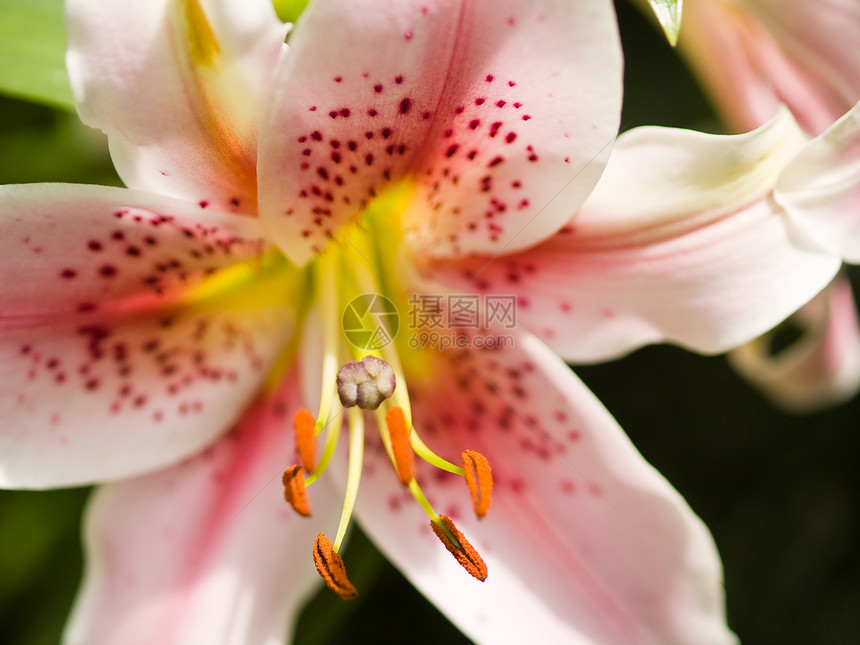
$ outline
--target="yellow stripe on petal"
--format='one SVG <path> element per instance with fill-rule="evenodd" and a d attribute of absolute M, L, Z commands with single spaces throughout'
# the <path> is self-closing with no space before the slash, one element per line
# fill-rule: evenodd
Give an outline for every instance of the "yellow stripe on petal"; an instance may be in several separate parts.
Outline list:
<path fill-rule="evenodd" d="M 253 202 L 243 204 L 247 215 L 256 209 L 255 197 L 256 193 L 256 147 L 257 115 L 248 111 L 246 101 L 250 87 L 247 80 L 238 71 L 235 60 L 222 50 L 214 28 L 199 0 L 176 0 L 172 5 L 171 27 L 173 27 L 175 52 L 186 83 L 186 98 L 190 101 L 203 129 L 232 174 L 245 178 L 254 185 L 248 186 L 247 195 Z"/>
<path fill-rule="evenodd" d="M 217 55 L 221 53 L 220 47 L 214 32 L 198 0 L 180 0 L 185 18 L 181 23 L 186 29 L 185 35 L 189 48 L 190 58 L 195 65 L 210 66 L 215 64 Z"/>

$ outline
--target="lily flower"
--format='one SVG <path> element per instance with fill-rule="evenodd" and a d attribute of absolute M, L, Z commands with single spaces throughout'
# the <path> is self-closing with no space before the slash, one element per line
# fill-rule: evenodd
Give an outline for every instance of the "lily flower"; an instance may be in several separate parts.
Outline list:
<path fill-rule="evenodd" d="M 355 593 L 338 552 L 353 514 L 404 575 L 477 642 L 733 643 L 723 617 L 720 565 L 710 535 L 679 495 L 636 451 L 614 420 L 557 355 L 598 360 L 662 339 L 713 352 L 753 338 L 812 297 L 837 271 L 838 257 L 818 241 L 814 215 L 834 206 L 827 196 L 797 213 L 812 213 L 809 232 L 772 207 L 773 180 L 806 143 L 788 117 L 738 140 L 654 129 L 627 135 L 595 190 L 614 137 L 620 108 L 621 55 L 610 1 L 316 1 L 303 15 L 285 48 L 284 30 L 267 1 L 172 0 L 140 3 L 70 0 L 68 69 L 82 119 L 106 132 L 116 167 L 129 188 L 34 184 L 0 189 L 2 363 L 0 485 L 28 489 L 103 482 L 88 507 L 85 531 L 88 569 L 64 639 L 69 643 L 281 643 L 300 603 L 319 575 L 343 598 Z M 412 346 L 404 333 L 378 345 L 349 338 L 343 315 L 370 294 L 386 297 L 401 313 L 412 295 L 488 297 L 512 295 L 519 315 L 510 346 L 483 349 L 474 339 L 447 351 Z M 335 449 L 346 416 L 349 451 Z M 700 174 L 687 172 L 702 158 L 714 163 Z"/>
<path fill-rule="evenodd" d="M 860 38 L 860 6 L 849 0 L 830 0 L 812 3 L 801 0 L 689 0 L 685 3 L 680 47 L 728 123 L 739 132 L 759 127 L 783 104 L 787 105 L 803 128 L 814 136 L 822 133 L 860 99 L 860 52 L 850 44 Z M 831 285 L 783 325 L 728 355 L 734 367 L 779 407 L 795 412 L 811 411 L 850 399 L 860 387 L 860 327 L 849 283 L 840 275 Z M 800 333 L 795 341 L 777 353 L 773 348 L 777 337 L 788 329 Z"/>

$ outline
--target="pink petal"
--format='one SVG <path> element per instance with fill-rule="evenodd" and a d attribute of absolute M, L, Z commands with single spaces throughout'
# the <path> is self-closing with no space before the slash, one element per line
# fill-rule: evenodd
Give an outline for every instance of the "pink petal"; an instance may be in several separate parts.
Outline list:
<path fill-rule="evenodd" d="M 239 3 L 216 0 L 151 0 L 147 2 L 72 0 L 66 4 L 69 35 L 68 72 L 83 121 L 108 133 L 113 161 L 126 185 L 253 214 L 256 203 L 256 138 L 260 110 L 281 52 L 286 29 L 276 17 L 270 0 L 252 0 Z"/>
<path fill-rule="evenodd" d="M 295 313 L 288 276 L 275 297 L 264 290 L 249 304 L 244 283 L 203 298 L 200 291 L 187 291 L 212 272 L 256 257 L 265 245 L 256 220 L 207 210 L 167 198 L 116 188 L 58 185 L 27 185 L 0 188 L 0 251 L 5 259 L 0 284 L 0 378 L 4 383 L 0 403 L 5 422 L 0 430 L 0 482 L 7 487 L 41 487 L 74 484 L 124 476 L 171 463 L 196 450 L 226 429 L 257 391 L 270 366 L 292 334 Z"/>
<path fill-rule="evenodd" d="M 258 391 L 273 362 L 291 336 L 295 314 L 284 305 L 260 304 L 257 308 L 232 309 L 225 298 L 220 310 L 207 307 L 166 308 L 149 314 L 105 316 L 79 314 L 13 324 L 0 330 L 0 404 L 4 421 L 0 430 L 0 484 L 6 487 L 39 488 L 86 483 L 128 476 L 169 464 L 200 449 L 228 428 Z"/>
<path fill-rule="evenodd" d="M 818 293 L 837 272 L 839 260 L 796 232 L 794 225 L 779 213 L 767 198 L 781 170 L 802 145 L 803 138 L 786 112 L 753 134 L 725 137 L 659 128 L 640 128 L 621 136 L 599 185 L 581 211 L 556 236 L 525 252 L 499 259 L 473 258 L 457 262 L 435 262 L 425 271 L 453 292 L 517 296 L 517 323 L 540 336 L 569 361 L 591 361 L 614 357 L 649 342 L 672 341 L 703 352 L 721 352 L 754 338 L 776 325 Z"/>
<path fill-rule="evenodd" d="M 825 248 L 852 263 L 860 263 L 860 104 L 858 104 L 830 128 L 804 148 L 779 177 L 775 192 L 775 200 L 802 229 L 804 233 L 812 236 Z"/>
<path fill-rule="evenodd" d="M 612 5 L 604 0 L 578 3 L 563 0 L 487 1 L 402 0 L 393 2 L 318 0 L 303 14 L 278 77 L 274 102 L 261 143 L 261 212 L 278 243 L 296 263 L 304 263 L 374 198 L 395 182 L 409 176 L 417 188 L 405 210 L 403 223 L 414 245 L 442 255 L 524 248 L 556 231 L 590 192 L 602 169 L 617 127 L 620 98 L 620 53 Z"/>
<path fill-rule="evenodd" d="M 10 321 L 11 317 L 73 315 L 111 308 L 138 308 L 162 305 L 174 298 L 176 292 L 196 284 L 218 269 L 257 257 L 266 247 L 265 232 L 256 221 L 153 195 L 111 187 L 53 184 L 0 186 L 0 255 L 4 258 L 0 273 L 0 312 L 4 326 L 23 324 Z"/>
<path fill-rule="evenodd" d="M 850 284 L 846 279 L 838 277 L 832 284 L 790 319 L 792 324 L 801 328 L 803 336 L 790 346 L 774 354 L 770 344 L 779 329 L 735 350 L 729 355 L 732 365 L 775 404 L 790 412 L 810 412 L 844 402 L 853 397 L 860 388 L 860 327 Z"/>
<path fill-rule="evenodd" d="M 860 49 L 846 44 L 856 42 L 860 36 L 860 6 L 852 0 L 827 0 L 816 2 L 801 0 L 749 0 L 739 3 L 722 0 L 696 0 L 685 5 L 680 46 L 689 56 L 724 113 L 739 130 L 755 128 L 773 115 L 780 103 L 786 103 L 803 127 L 813 134 L 820 133 L 860 98 Z"/>
<path fill-rule="evenodd" d="M 499 351 L 468 351 L 442 356 L 429 381 L 409 381 L 414 398 L 416 426 L 431 447 L 456 462 L 462 449 L 474 448 L 488 456 L 495 479 L 492 509 L 482 522 L 474 519 L 465 483 L 455 475 L 423 469 L 418 479 L 439 512 L 451 516 L 488 564 L 489 574 L 483 585 L 468 577 L 431 533 L 427 519 L 399 485 L 381 450 L 368 450 L 380 461 L 366 467 L 357 509 L 363 527 L 412 582 L 457 625 L 476 642 L 666 644 L 734 643 L 724 621 L 720 564 L 708 531 L 674 490 L 640 456 L 608 413 L 565 365 L 535 338 L 523 333 L 514 349 Z"/>
<path fill-rule="evenodd" d="M 287 411 L 301 406 L 295 397 L 296 381 L 292 379 L 276 393 L 268 395 L 250 408 L 231 432 L 205 452 L 167 470 L 102 488 L 91 501 L 86 522 L 87 571 L 66 635 L 67 644 L 172 644 L 205 643 L 209 645 L 282 643 L 305 595 L 319 583 L 310 553 L 318 526 L 295 515 L 283 498 L 279 475 L 294 456 Z M 311 492 L 315 512 L 322 516 L 336 513 L 334 498 L 315 486 Z"/>

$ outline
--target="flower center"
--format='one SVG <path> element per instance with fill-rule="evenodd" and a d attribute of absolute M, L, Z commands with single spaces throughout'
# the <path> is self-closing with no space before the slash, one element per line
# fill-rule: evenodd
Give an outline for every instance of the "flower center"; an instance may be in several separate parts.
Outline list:
<path fill-rule="evenodd" d="M 306 409 L 296 410 L 294 420 L 297 464 L 286 469 L 283 478 L 285 498 L 301 516 L 311 516 L 310 496 L 307 489 L 325 473 L 335 451 L 345 415 L 349 434 L 349 455 L 343 506 L 333 542 L 320 532 L 313 549 L 315 566 L 329 587 L 345 599 L 356 594 L 339 554 L 358 494 L 363 462 L 364 438 L 366 415 L 372 415 L 395 476 L 429 517 L 432 530 L 457 560 L 472 576 L 484 581 L 488 572 L 482 559 L 448 517 L 437 514 L 416 479 L 416 457 L 443 471 L 464 477 L 478 518 L 485 516 L 491 504 L 492 476 L 486 457 L 469 449 L 461 454 L 463 466 L 458 466 L 437 455 L 423 442 L 413 422 L 407 384 L 401 364 L 401 354 L 420 363 L 423 357 L 396 340 L 397 305 L 406 303 L 405 291 L 397 279 L 396 261 L 399 242 L 399 223 L 389 216 L 402 210 L 398 202 L 407 195 L 398 188 L 381 197 L 364 212 L 362 220 L 332 234 L 332 241 L 310 266 L 316 310 L 310 311 L 305 322 L 305 337 L 321 328 L 323 353 L 320 397 L 316 416 Z M 353 313 L 357 321 L 371 312 L 377 329 L 346 329 Z M 324 435 L 322 455 L 316 459 L 316 437 Z M 389 308 L 373 308 L 378 298 L 389 303 Z"/>

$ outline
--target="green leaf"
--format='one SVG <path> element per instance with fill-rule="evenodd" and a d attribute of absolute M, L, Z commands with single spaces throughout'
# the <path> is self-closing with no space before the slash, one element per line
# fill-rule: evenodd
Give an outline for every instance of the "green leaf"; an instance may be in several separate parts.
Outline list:
<path fill-rule="evenodd" d="M 681 23 L 682 9 L 682 0 L 648 0 L 652 9 L 661 25 L 668 40 L 672 46 L 676 46 Z"/>
<path fill-rule="evenodd" d="M 309 4 L 309 0 L 273 0 L 276 12 L 278 16 L 282 21 L 287 22 L 294 23 L 305 8 Z"/>
<path fill-rule="evenodd" d="M 63 0 L 0 0 L 0 92 L 62 108 L 74 110 L 74 102 L 65 68 L 66 36 L 63 17 Z"/>

